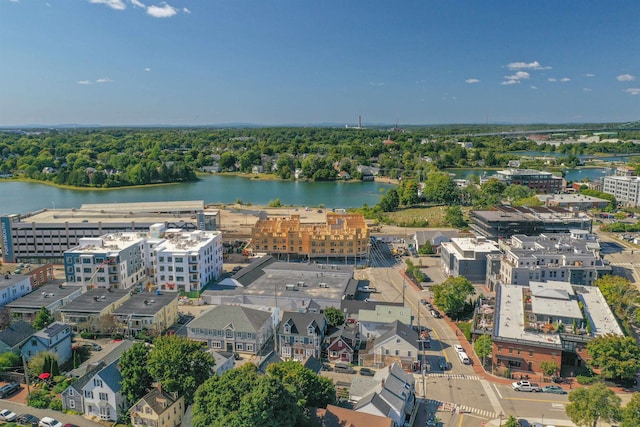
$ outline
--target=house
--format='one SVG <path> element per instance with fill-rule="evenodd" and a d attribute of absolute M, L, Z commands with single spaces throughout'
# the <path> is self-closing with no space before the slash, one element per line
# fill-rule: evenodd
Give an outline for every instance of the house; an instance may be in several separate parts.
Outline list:
<path fill-rule="evenodd" d="M 176 397 L 159 389 L 153 389 L 132 406 L 130 410 L 131 416 L 131 424 L 135 427 L 149 426 L 158 427 L 175 427 L 181 425 L 185 411 L 184 396 Z"/>
<path fill-rule="evenodd" d="M 256 165 L 252 166 L 252 173 L 255 174 L 259 174 L 264 172 L 264 167 L 261 165 Z"/>
<path fill-rule="evenodd" d="M 320 375 L 323 366 L 321 360 L 317 358 L 309 356 L 302 360 L 302 365 L 313 372 L 317 375 Z"/>
<path fill-rule="evenodd" d="M 84 374 L 66 388 L 61 394 L 61 398 L 63 409 L 76 412 L 83 412 L 84 404 L 84 400 L 83 387 L 93 378 L 94 374 L 102 369 L 107 365 L 103 362 L 99 362 L 87 366 Z"/>
<path fill-rule="evenodd" d="M 111 313 L 115 317 L 116 323 L 120 324 L 127 335 L 136 335 L 143 330 L 151 331 L 158 334 L 164 331 L 174 324 L 178 318 L 178 295 L 174 293 L 167 294 L 142 292 L 134 295 Z"/>
<path fill-rule="evenodd" d="M 133 345 L 135 341 L 128 339 L 124 339 L 118 343 L 105 355 L 95 362 L 90 360 L 82 364 L 69 372 L 69 376 L 73 378 L 81 378 L 89 372 L 94 370 L 96 364 L 103 364 L 103 366 L 109 365 L 115 361 L 118 361 L 124 352 L 129 350 Z"/>
<path fill-rule="evenodd" d="M 0 332 L 0 353 L 13 352 L 19 354 L 21 345 L 27 341 L 31 337 L 35 330 L 29 323 L 19 320 Z"/>
<path fill-rule="evenodd" d="M 400 305 L 393 306 L 377 304 L 371 309 L 360 309 L 358 315 L 360 340 L 368 340 L 376 338 L 385 333 L 391 328 L 394 321 L 399 321 L 406 325 L 411 325 L 412 321 L 411 308 Z"/>
<path fill-rule="evenodd" d="M 89 290 L 64 306 L 59 309 L 62 317 L 62 321 L 70 325 L 74 328 L 78 328 L 81 325 L 85 325 L 95 330 L 101 317 L 109 315 L 132 296 L 129 289 L 121 289 L 101 288 L 99 287 Z"/>
<path fill-rule="evenodd" d="M 358 331 L 356 327 L 347 325 L 341 325 L 330 334 L 325 341 L 327 342 L 327 357 L 332 362 L 342 362 L 349 363 L 353 362 L 354 354 L 358 344 L 357 335 L 358 337 Z"/>
<path fill-rule="evenodd" d="M 34 291 L 6 305 L 12 318 L 24 320 L 28 322 L 33 322 L 36 316 L 43 306 L 49 311 L 54 315 L 58 312 L 61 307 L 72 301 L 82 294 L 82 286 L 69 286 L 61 284 L 47 283 Z"/>
<path fill-rule="evenodd" d="M 311 427 L 395 427 L 394 421 L 390 418 L 357 411 L 328 404 L 326 408 L 318 408 L 315 413 L 311 412 Z"/>
<path fill-rule="evenodd" d="M 215 373 L 219 376 L 225 372 L 235 367 L 235 358 L 233 353 L 229 352 L 221 351 L 217 351 L 210 349 L 206 351 L 211 354 L 215 360 L 215 367 L 214 365 Z"/>
<path fill-rule="evenodd" d="M 282 320 L 278 332 L 278 346 L 280 356 L 284 359 L 292 359 L 300 361 L 311 356 L 321 358 L 322 345 L 327 326 L 327 321 L 323 314 L 319 313 L 314 313 L 284 312 Z"/>
<path fill-rule="evenodd" d="M 115 421 L 118 417 L 118 412 L 126 403 L 126 398 L 120 393 L 122 377 L 118 367 L 118 360 L 93 373 L 81 390 L 84 400 L 82 411 L 85 415 L 98 417 L 102 420 L 106 420 Z"/>
<path fill-rule="evenodd" d="M 457 237 L 458 233 L 455 231 L 446 232 L 430 230 L 424 231 L 417 231 L 413 239 L 416 250 L 418 250 L 429 242 L 433 250 L 433 253 L 438 253 L 440 247 L 442 243 L 446 242 L 450 242 L 452 237 Z"/>
<path fill-rule="evenodd" d="M 21 274 L 15 274 L 11 275 L 7 273 L 6 275 L 0 277 L 0 308 L 11 302 L 31 292 L 33 288 L 30 276 Z"/>
<path fill-rule="evenodd" d="M 187 335 L 190 339 L 207 343 L 207 347 L 217 350 L 224 350 L 230 352 L 239 352 L 253 354 L 258 354 L 273 334 L 272 314 L 266 311 L 258 310 L 240 306 L 217 306 L 201 314 L 188 324 Z"/>
<path fill-rule="evenodd" d="M 350 400 L 356 402 L 353 410 L 378 416 L 391 418 L 396 426 L 413 425 L 415 414 L 417 408 L 415 394 L 415 380 L 412 374 L 405 372 L 398 363 L 394 363 L 381 369 L 372 377 L 357 376 L 353 380 L 350 390 Z"/>
<path fill-rule="evenodd" d="M 341 171 L 338 173 L 338 177 L 341 179 L 345 180 L 349 180 L 351 178 L 350 174 L 346 171 Z"/>
<path fill-rule="evenodd" d="M 420 352 L 422 349 L 420 342 L 418 333 L 411 327 L 399 321 L 395 321 L 390 325 L 390 329 L 385 333 L 374 339 L 368 341 L 365 351 L 361 351 L 359 355 L 359 364 L 362 366 L 371 366 L 376 367 L 385 366 L 391 363 L 396 363 L 405 370 L 412 371 L 420 370 Z"/>
<path fill-rule="evenodd" d="M 72 338 L 71 327 L 65 323 L 56 321 L 45 328 L 33 334 L 20 348 L 23 355 L 27 361 L 37 354 L 46 351 L 51 353 L 57 356 L 58 365 L 64 364 L 72 355 Z"/>

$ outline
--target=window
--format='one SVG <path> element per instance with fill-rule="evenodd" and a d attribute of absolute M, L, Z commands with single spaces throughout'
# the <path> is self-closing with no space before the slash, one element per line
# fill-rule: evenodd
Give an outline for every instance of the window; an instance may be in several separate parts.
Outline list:
<path fill-rule="evenodd" d="M 85 390 L 84 393 L 84 397 L 86 398 L 93 399 L 93 392 L 91 391 Z"/>
<path fill-rule="evenodd" d="M 74 397 L 74 390 L 71 388 L 70 387 L 68 395 L 72 397 L 73 395 Z"/>
<path fill-rule="evenodd" d="M 69 408 L 74 409 L 75 407 L 75 400 L 72 399 L 68 401 Z M 71 393 L 70 394 L 71 396 Z"/>
<path fill-rule="evenodd" d="M 241 351 L 245 348 L 244 347 L 243 343 L 236 343 L 236 350 L 239 350 Z"/>
<path fill-rule="evenodd" d="M 106 393 L 99 393 L 99 400 L 104 401 L 108 401 L 108 394 Z"/>
<path fill-rule="evenodd" d="M 253 338 L 253 333 L 249 332 L 247 332 L 247 338 L 249 339 L 253 339 L 254 337 Z"/>
<path fill-rule="evenodd" d="M 103 383 L 101 382 L 103 381 L 97 378 L 94 378 L 93 382 L 94 384 L 94 386 L 98 387 L 102 387 Z"/>
<path fill-rule="evenodd" d="M 229 338 L 233 338 L 233 331 L 229 329 L 230 330 L 226 330 L 226 337 Z"/>

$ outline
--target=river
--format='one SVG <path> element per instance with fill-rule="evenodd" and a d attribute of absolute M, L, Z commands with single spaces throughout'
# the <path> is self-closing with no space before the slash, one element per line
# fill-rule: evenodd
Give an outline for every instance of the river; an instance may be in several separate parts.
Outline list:
<path fill-rule="evenodd" d="M 615 170 L 611 168 L 577 168 L 573 169 L 569 169 L 565 170 L 565 180 L 575 182 L 582 181 L 588 177 L 590 181 L 594 181 L 603 177 L 614 174 Z M 481 176 L 486 176 L 488 177 L 496 174 L 497 170 L 469 169 L 452 169 L 445 171 L 453 174 L 456 179 L 465 179 L 472 175 Z"/>
<path fill-rule="evenodd" d="M 382 194 L 394 185 L 375 182 L 311 182 L 254 180 L 238 176 L 208 175 L 195 182 L 166 185 L 106 190 L 84 190 L 64 189 L 37 183 L 12 181 L 0 182 L 0 215 L 31 212 L 44 208 L 78 208 L 85 203 L 155 202 L 185 200 L 203 200 L 207 203 L 233 203 L 240 198 L 245 204 L 266 205 L 271 201 L 280 198 L 282 205 L 309 206 L 323 205 L 328 208 L 342 208 L 359 207 L 365 204 L 372 206 L 378 203 Z"/>

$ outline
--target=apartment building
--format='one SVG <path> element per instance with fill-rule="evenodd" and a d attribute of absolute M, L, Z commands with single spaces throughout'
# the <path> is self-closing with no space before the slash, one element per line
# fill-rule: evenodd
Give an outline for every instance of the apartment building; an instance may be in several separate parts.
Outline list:
<path fill-rule="evenodd" d="M 216 230 L 218 225 L 218 210 L 205 210 L 204 201 L 168 201 L 162 202 L 89 204 L 84 204 L 78 209 L 42 209 L 32 213 L 4 215 L 0 217 L 3 252 L 3 262 L 18 262 L 41 263 L 45 261 L 62 263 L 64 252 L 78 245 L 81 238 L 90 237 L 98 237 L 106 234 L 129 231 L 148 232 L 151 225 L 161 222 L 168 228 L 181 228 L 187 230 L 194 230 L 198 229 L 208 231 Z"/>
<path fill-rule="evenodd" d="M 86 288 L 94 287 L 127 289 L 137 284 L 141 284 L 145 276 L 142 246 L 146 238 L 144 234 L 133 232 L 107 234 L 94 238 L 80 238 L 79 245 L 69 250 L 64 253 L 64 264 L 66 280 L 70 283 L 82 284 Z"/>
<path fill-rule="evenodd" d="M 301 258 L 342 258 L 346 261 L 355 261 L 367 255 L 370 235 L 369 230 L 363 215 L 359 214 L 333 213 L 327 213 L 325 224 L 311 223 L 301 223 L 300 215 L 293 215 L 284 218 L 280 217 L 261 219 L 256 222 L 251 231 L 253 251 L 267 253 L 280 259 Z"/>
<path fill-rule="evenodd" d="M 500 250 L 497 243 L 487 239 L 483 236 L 459 238 L 452 238 L 450 242 L 443 242 L 440 247 L 441 265 L 443 272 L 448 275 L 456 277 L 463 276 L 473 282 L 484 282 L 486 275 L 487 259 L 487 255 L 492 254 L 498 254 Z"/>
<path fill-rule="evenodd" d="M 600 244 L 594 235 L 582 230 L 575 230 L 570 233 L 550 233 L 537 236 L 514 235 L 511 239 L 501 240 L 499 244 L 503 254 L 492 254 L 487 257 L 487 284 L 491 290 L 496 288 L 497 284 L 505 284 L 527 286 L 532 281 L 565 281 L 575 285 L 591 285 L 599 277 L 611 273 L 610 265 L 605 265 L 600 255 Z"/>
<path fill-rule="evenodd" d="M 204 288 L 209 282 L 219 279 L 223 272 L 223 258 L 222 235 L 217 231 L 186 231 L 178 229 L 168 229 L 164 234 L 164 241 L 156 244 L 152 249 L 155 256 L 154 276 L 158 290 L 174 292 L 197 292 Z"/>
<path fill-rule="evenodd" d="M 496 172 L 496 178 L 507 185 L 511 185 L 513 184 L 525 186 L 539 193 L 559 193 L 564 187 L 564 179 L 556 176 L 549 172 L 541 171 L 530 169 L 508 169 Z"/>
<path fill-rule="evenodd" d="M 603 181 L 602 192 L 613 195 L 618 203 L 623 206 L 630 207 L 636 207 L 640 206 L 640 177 L 627 175 L 615 175 L 604 177 Z"/>

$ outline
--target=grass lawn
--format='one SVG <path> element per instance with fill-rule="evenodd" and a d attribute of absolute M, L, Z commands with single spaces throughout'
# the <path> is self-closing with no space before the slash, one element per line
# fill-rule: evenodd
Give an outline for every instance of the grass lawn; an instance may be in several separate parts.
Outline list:
<path fill-rule="evenodd" d="M 394 223 L 403 224 L 426 220 L 428 221 L 428 227 L 435 228 L 449 227 L 449 225 L 444 222 L 444 218 L 447 206 L 432 206 L 434 207 L 413 208 L 409 208 L 392 212 L 386 214 Z M 468 214 L 472 207 L 461 207 L 466 218 L 468 218 Z"/>

